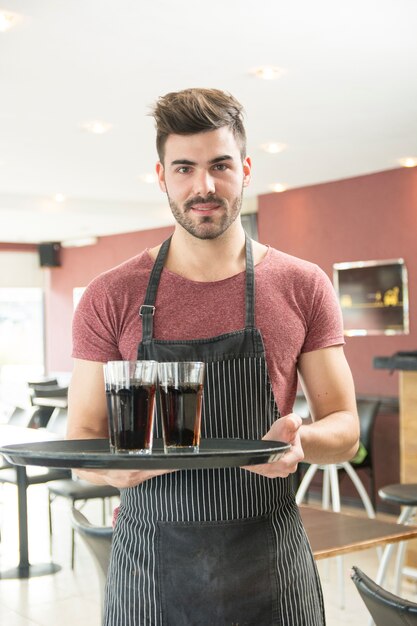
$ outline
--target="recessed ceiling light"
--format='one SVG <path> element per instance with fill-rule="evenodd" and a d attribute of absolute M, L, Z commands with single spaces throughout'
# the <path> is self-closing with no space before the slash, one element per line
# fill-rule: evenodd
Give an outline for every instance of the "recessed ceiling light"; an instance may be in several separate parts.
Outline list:
<path fill-rule="evenodd" d="M 269 189 L 274 192 L 277 193 L 283 192 L 287 190 L 287 186 L 285 184 L 281 183 L 276 183 L 269 185 Z"/>
<path fill-rule="evenodd" d="M 66 197 L 64 194 L 60 193 L 56 193 L 53 197 L 54 201 L 60 203 L 65 202 L 66 198 Z"/>
<path fill-rule="evenodd" d="M 399 163 L 404 167 L 408 167 L 409 168 L 417 166 L 417 157 L 406 157 L 399 159 Z"/>
<path fill-rule="evenodd" d="M 287 145 L 283 143 L 273 142 L 269 142 L 267 143 L 261 144 L 260 148 L 268 153 L 272 154 L 276 154 L 281 152 L 286 149 Z"/>
<path fill-rule="evenodd" d="M 103 134 L 107 132 L 112 128 L 112 124 L 98 120 L 94 120 L 92 121 L 86 122 L 81 125 L 82 129 L 88 132 L 95 134 Z"/>
<path fill-rule="evenodd" d="M 285 73 L 285 69 L 275 66 L 261 66 L 250 70 L 250 73 L 256 77 L 265 80 L 273 80 L 278 78 Z"/>
<path fill-rule="evenodd" d="M 157 177 L 155 174 L 151 173 L 145 173 L 138 176 L 138 177 L 140 181 L 149 184 L 153 184 L 157 182 Z"/>
<path fill-rule="evenodd" d="M 17 16 L 14 14 L 7 12 L 1 11 L 0 14 L 0 32 L 5 32 L 15 26 L 17 22 Z"/>

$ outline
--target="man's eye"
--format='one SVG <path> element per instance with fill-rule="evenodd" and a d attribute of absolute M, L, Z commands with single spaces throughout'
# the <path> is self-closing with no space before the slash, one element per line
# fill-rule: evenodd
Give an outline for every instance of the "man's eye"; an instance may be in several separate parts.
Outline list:
<path fill-rule="evenodd" d="M 189 172 L 190 171 L 190 167 L 186 166 L 181 166 L 183 167 L 179 167 L 177 171 L 179 173 L 185 174 Z"/>
<path fill-rule="evenodd" d="M 215 165 L 214 164 L 214 169 L 218 171 L 225 171 L 227 169 L 227 165 L 220 163 Z"/>

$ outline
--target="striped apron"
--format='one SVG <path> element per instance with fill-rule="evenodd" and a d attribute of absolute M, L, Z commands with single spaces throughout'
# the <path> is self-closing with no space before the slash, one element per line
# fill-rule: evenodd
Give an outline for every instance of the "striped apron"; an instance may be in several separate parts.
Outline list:
<path fill-rule="evenodd" d="M 270 479 L 239 468 L 183 470 L 156 477 L 137 486 L 122 490 L 106 589 L 105 626 L 322 626 L 325 622 L 320 583 L 311 551 L 295 502 L 291 479 Z M 164 242 L 153 267 L 141 312 L 143 332 L 137 358 L 161 361 L 201 360 L 207 364 L 202 417 L 202 437 L 260 439 L 279 416 L 267 370 L 262 337 L 255 325 L 254 270 L 251 241 L 246 237 L 246 325 L 244 329 L 212 338 L 183 341 L 161 341 L 153 338 L 153 319 L 157 289 L 170 241 Z M 157 405 L 156 436 L 162 437 L 159 409 Z"/>

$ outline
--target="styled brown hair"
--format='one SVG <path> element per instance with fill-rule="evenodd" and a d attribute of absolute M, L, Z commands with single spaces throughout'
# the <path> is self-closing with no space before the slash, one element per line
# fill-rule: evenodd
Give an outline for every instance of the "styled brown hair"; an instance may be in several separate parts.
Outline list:
<path fill-rule="evenodd" d="M 172 92 L 160 97 L 154 106 L 151 113 L 155 119 L 157 132 L 156 141 L 156 146 L 159 158 L 162 164 L 164 159 L 165 145 L 167 139 L 170 134 L 186 135 L 212 131 L 222 127 L 229 127 L 232 131 L 240 149 L 242 160 L 246 157 L 246 135 L 243 123 L 243 107 L 231 94 L 215 89 L 191 88 L 176 92 Z"/>

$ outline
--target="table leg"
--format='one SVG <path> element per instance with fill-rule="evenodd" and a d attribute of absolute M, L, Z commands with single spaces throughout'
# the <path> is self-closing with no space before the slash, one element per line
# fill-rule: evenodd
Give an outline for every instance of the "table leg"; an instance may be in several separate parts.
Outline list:
<path fill-rule="evenodd" d="M 27 500 L 27 479 L 26 468 L 23 466 L 16 466 L 18 501 L 19 544 L 19 563 L 17 567 L 1 572 L 0 573 L 0 579 L 24 579 L 46 575 L 55 573 L 62 568 L 53 562 L 31 565 L 29 561 L 28 546 L 28 523 Z"/>

